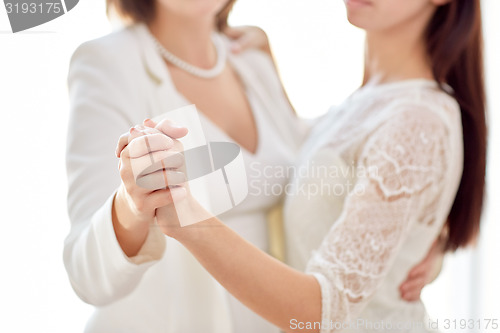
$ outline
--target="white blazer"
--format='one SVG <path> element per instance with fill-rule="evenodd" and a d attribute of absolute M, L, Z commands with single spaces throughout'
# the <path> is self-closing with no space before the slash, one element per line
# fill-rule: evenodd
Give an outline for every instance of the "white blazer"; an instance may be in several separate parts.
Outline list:
<path fill-rule="evenodd" d="M 137 24 L 102 38 L 82 44 L 75 52 L 71 60 L 68 82 L 71 107 L 67 146 L 67 169 L 69 185 L 68 207 L 72 228 L 64 243 L 64 263 L 72 286 L 82 300 L 98 307 L 87 327 L 86 332 L 162 332 L 183 333 L 196 332 L 217 333 L 234 332 L 224 290 L 203 268 L 188 251 L 173 239 L 165 237 L 157 228 L 152 228 L 147 240 L 137 256 L 129 258 L 123 253 L 116 239 L 111 219 L 112 201 L 120 181 L 114 149 L 120 135 L 145 118 L 154 118 L 186 104 L 174 87 L 165 64 L 156 51 L 144 25 Z M 266 109 L 279 136 L 295 149 L 301 141 L 303 132 L 298 132 L 296 120 L 286 99 L 271 59 L 260 51 L 248 51 L 238 56 L 229 55 L 231 62 Z M 150 272 L 176 266 L 176 270 L 162 275 Z M 168 293 L 162 285 L 170 286 Z M 161 264 L 167 261 L 170 266 Z"/>

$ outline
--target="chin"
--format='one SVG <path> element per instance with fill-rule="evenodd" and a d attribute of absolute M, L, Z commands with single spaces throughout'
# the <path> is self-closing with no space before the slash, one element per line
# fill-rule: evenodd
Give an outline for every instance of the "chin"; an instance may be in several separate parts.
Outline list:
<path fill-rule="evenodd" d="M 222 1 L 216 0 L 218 1 L 209 0 L 211 1 L 203 0 L 192 0 L 193 10 L 201 14 L 216 16 L 218 12 L 224 8 L 226 1 Z"/>
<path fill-rule="evenodd" d="M 175 0 L 181 3 L 172 1 L 173 4 L 170 5 L 170 10 L 186 17 L 194 19 L 198 18 L 203 20 L 209 18 L 215 17 L 220 10 L 224 7 L 225 2 L 217 0 L 218 1 L 212 0 L 192 0 L 188 1 L 184 0 Z M 176 7 L 173 6 L 174 3 Z"/>
<path fill-rule="evenodd" d="M 365 19 L 367 18 L 360 17 L 361 15 L 352 14 L 348 13 L 347 18 L 350 24 L 351 24 L 356 27 L 361 29 L 366 30 L 370 27 L 369 20 Z"/>
<path fill-rule="evenodd" d="M 378 14 L 371 0 L 344 0 L 346 5 L 346 12 L 348 21 L 354 26 L 362 29 L 366 30 L 370 28 L 374 25 L 375 18 Z"/>

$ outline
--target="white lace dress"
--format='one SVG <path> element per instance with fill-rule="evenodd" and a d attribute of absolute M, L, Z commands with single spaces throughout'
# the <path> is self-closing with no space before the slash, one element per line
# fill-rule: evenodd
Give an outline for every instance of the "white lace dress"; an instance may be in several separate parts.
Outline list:
<path fill-rule="evenodd" d="M 419 302 L 408 303 L 400 299 L 398 288 L 410 269 L 423 258 L 442 228 L 455 197 L 461 177 L 463 157 L 462 129 L 459 106 L 453 98 L 438 89 L 434 82 L 426 80 L 410 80 L 401 82 L 361 88 L 342 105 L 329 113 L 316 128 L 305 145 L 297 166 L 297 175 L 288 194 L 284 209 L 287 250 L 287 259 L 290 265 L 314 275 L 320 283 L 322 296 L 322 319 L 321 332 L 426 332 L 428 322 L 423 304 Z"/>

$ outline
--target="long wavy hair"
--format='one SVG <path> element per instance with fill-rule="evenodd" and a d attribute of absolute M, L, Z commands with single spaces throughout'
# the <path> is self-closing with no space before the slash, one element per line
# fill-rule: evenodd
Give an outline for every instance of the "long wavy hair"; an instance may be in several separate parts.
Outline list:
<path fill-rule="evenodd" d="M 453 96 L 460 104 L 463 130 L 464 160 L 463 171 L 460 185 L 447 222 L 448 230 L 448 237 L 446 245 L 446 250 L 454 251 L 461 247 L 465 247 L 475 241 L 479 232 L 482 211 L 485 194 L 485 180 L 487 145 L 486 104 L 484 80 L 482 25 L 480 0 L 453 0 L 445 5 L 439 7 L 430 22 L 426 32 L 427 50 L 431 61 L 434 78 L 440 84 L 446 83 L 453 88 Z"/>

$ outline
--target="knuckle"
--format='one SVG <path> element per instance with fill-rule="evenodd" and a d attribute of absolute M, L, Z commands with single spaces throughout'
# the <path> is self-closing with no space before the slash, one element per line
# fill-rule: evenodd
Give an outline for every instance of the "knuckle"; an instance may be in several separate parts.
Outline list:
<path fill-rule="evenodd" d="M 125 163 L 121 163 L 119 170 L 119 174 L 121 179 L 124 181 L 128 180 L 130 175 L 130 170 L 123 164 Z"/>
<path fill-rule="evenodd" d="M 123 166 L 123 162 L 119 167 L 119 174 L 121 179 L 124 180 L 125 180 L 127 175 L 126 171 Z"/>

